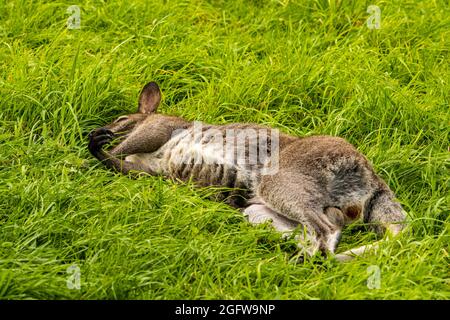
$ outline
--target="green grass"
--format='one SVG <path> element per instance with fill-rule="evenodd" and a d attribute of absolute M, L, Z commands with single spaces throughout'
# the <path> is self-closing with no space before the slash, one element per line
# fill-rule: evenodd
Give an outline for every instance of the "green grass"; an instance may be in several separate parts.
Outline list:
<path fill-rule="evenodd" d="M 450 7 L 446 0 L 426 1 L 263 1 L 101 1 L 57 2 L 0 0 L 0 299 L 412 299 L 450 299 L 449 239 Z M 377 254 L 369 254 L 349 263 L 307 261 L 296 265 L 290 259 L 296 244 L 291 240 L 284 241 L 267 226 L 251 227 L 236 209 L 207 200 L 212 190 L 199 189 L 154 177 L 142 177 L 136 180 L 110 172 L 88 153 L 86 133 L 120 115 L 136 111 L 139 89 L 149 80 L 158 81 L 163 91 L 162 112 L 211 123 L 252 122 L 273 126 L 295 135 L 329 134 L 346 138 L 369 158 L 408 212 L 411 232 L 383 246 Z M 374 241 L 374 235 L 357 226 L 347 229 L 339 250 Z M 77 4 L 81 7 L 81 30 L 67 30 L 68 6 Z M 381 29 L 369 29 L 365 23 L 371 3 L 381 8 Z M 69 266 L 77 265 L 81 272 L 81 290 L 66 288 Z M 381 270 L 381 288 L 369 290 L 367 268 L 373 264 Z"/>

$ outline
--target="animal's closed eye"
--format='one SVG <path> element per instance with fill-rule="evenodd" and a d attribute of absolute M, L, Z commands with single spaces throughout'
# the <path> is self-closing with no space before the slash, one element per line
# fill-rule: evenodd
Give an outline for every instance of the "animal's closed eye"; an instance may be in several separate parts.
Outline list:
<path fill-rule="evenodd" d="M 120 117 L 113 122 L 117 123 L 128 119 L 128 117 L 127 116 L 122 116 Z"/>

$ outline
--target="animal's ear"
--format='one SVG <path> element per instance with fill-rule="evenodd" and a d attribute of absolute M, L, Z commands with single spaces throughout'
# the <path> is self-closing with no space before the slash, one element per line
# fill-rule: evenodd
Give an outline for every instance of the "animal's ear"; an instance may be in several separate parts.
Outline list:
<path fill-rule="evenodd" d="M 160 90 L 158 86 L 155 82 L 148 82 L 144 87 L 141 92 L 139 97 L 138 112 L 140 113 L 149 114 L 155 112 L 160 103 L 161 98 L 161 94 Z"/>

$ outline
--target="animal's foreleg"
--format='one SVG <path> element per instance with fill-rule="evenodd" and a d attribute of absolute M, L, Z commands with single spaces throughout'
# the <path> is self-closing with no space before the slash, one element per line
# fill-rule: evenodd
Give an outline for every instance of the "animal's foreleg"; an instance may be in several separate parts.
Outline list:
<path fill-rule="evenodd" d="M 112 153 L 103 150 L 103 146 L 110 142 L 113 138 L 114 134 L 107 129 L 99 129 L 89 135 L 89 143 L 88 148 L 92 154 L 109 168 L 124 174 L 128 174 L 132 172 L 138 174 L 144 172 L 153 175 L 157 174 L 147 166 L 139 162 L 133 162 L 121 159 L 117 157 Z"/>

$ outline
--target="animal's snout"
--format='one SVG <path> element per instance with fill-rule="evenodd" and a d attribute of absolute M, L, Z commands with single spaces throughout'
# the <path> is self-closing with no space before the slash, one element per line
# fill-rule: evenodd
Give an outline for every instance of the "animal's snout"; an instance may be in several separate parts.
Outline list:
<path fill-rule="evenodd" d="M 111 138 L 114 137 L 114 133 L 110 130 L 106 128 L 102 127 L 101 128 L 97 128 L 92 130 L 88 135 L 89 138 L 91 138 L 95 136 L 104 135 L 110 136 Z"/>

